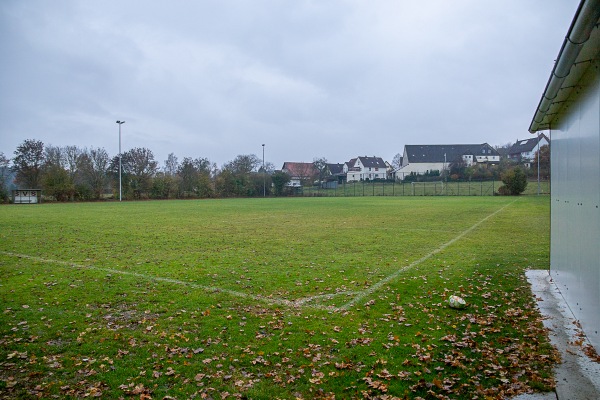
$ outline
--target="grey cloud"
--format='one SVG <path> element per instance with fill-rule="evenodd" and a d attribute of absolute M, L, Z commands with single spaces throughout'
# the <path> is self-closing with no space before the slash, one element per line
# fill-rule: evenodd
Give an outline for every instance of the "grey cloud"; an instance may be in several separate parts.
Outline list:
<path fill-rule="evenodd" d="M 35 138 L 51 144 L 105 147 L 110 154 L 116 154 L 116 119 L 127 120 L 123 128 L 123 148 L 141 146 L 150 148 L 160 163 L 172 152 L 178 156 L 207 157 L 221 165 L 239 154 L 260 153 L 265 142 L 267 160 L 279 167 L 285 161 L 308 161 L 321 156 L 338 163 L 360 154 L 378 155 L 390 160 L 405 144 L 485 142 L 501 144 L 527 135 L 529 121 L 578 0 L 480 1 L 471 0 L 411 2 L 407 1 L 201 1 L 148 2 L 144 1 L 7 1 L 0 5 L 0 47 L 7 60 L 0 65 L 0 150 L 9 155 L 24 139 Z"/>

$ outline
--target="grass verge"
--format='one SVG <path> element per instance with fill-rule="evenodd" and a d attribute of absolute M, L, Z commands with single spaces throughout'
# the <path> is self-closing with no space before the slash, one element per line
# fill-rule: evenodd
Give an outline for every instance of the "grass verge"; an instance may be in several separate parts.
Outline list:
<path fill-rule="evenodd" d="M 0 302 L 0 393 L 1 397 L 212 398 L 448 398 L 503 397 L 532 390 L 552 389 L 551 366 L 557 359 L 543 328 L 523 272 L 527 268 L 548 268 L 549 199 L 545 197 L 409 198 L 361 198 L 269 199 L 88 204 L 58 204 L 0 207 Z M 464 311 L 447 308 L 446 300 L 450 294 L 462 295 L 470 305 Z"/>

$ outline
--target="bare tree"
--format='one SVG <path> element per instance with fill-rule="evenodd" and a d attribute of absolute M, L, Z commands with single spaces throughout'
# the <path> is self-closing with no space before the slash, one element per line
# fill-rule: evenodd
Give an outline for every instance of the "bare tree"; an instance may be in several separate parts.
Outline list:
<path fill-rule="evenodd" d="M 83 151 L 76 146 L 72 145 L 73 146 L 67 146 L 62 149 L 62 154 L 66 169 L 67 169 L 71 178 L 75 178 L 78 169 L 79 159 L 82 155 Z"/>
<path fill-rule="evenodd" d="M 313 164 L 318 172 L 319 181 L 322 181 L 325 177 L 327 166 L 327 159 L 323 157 L 319 158 L 314 158 L 313 160 Z"/>
<path fill-rule="evenodd" d="M 227 163 L 223 166 L 223 170 L 227 169 L 228 170 L 235 174 L 247 174 L 254 171 L 257 171 L 258 167 L 262 165 L 261 161 L 254 153 L 249 155 L 238 155 L 234 160 Z"/>
<path fill-rule="evenodd" d="M 65 159 L 63 150 L 60 146 L 47 145 L 44 149 L 44 163 L 45 167 L 49 167 L 53 166 L 63 168 L 65 167 Z"/>
<path fill-rule="evenodd" d="M 172 176 L 176 175 L 178 170 L 179 166 L 178 158 L 176 157 L 174 153 L 170 153 L 168 156 L 167 160 L 165 160 L 163 169 L 166 175 Z"/>
<path fill-rule="evenodd" d="M 398 168 L 399 170 L 402 165 L 402 155 L 399 153 L 397 153 L 394 157 L 391 163 L 392 167 L 397 170 Z"/>
<path fill-rule="evenodd" d="M 264 167 L 265 172 L 269 174 L 273 174 L 274 173 L 276 169 L 274 164 L 271 162 L 265 162 L 265 169 Z"/>
<path fill-rule="evenodd" d="M 158 169 L 158 165 L 154 158 L 152 151 L 146 148 L 134 148 L 122 154 L 122 164 L 123 172 L 128 179 L 127 185 L 132 191 L 135 198 L 140 198 L 144 195 L 148 194 L 151 188 L 152 178 L 156 173 Z"/>
<path fill-rule="evenodd" d="M 89 188 L 94 199 L 100 199 L 108 183 L 109 179 L 107 173 L 110 160 L 108 154 L 104 148 L 92 148 L 89 150 L 84 150 L 78 161 L 78 176 L 79 184 Z"/>
<path fill-rule="evenodd" d="M 16 177 L 15 181 L 23 187 L 26 188 L 36 189 L 40 188 L 42 169 L 44 162 L 44 144 L 40 141 L 31 139 L 27 139 L 22 144 L 18 146 L 14 153 L 12 170 L 16 173 Z"/>
<path fill-rule="evenodd" d="M 224 164 L 219 174 L 215 178 L 215 186 L 217 191 L 221 196 L 226 197 L 238 196 L 247 197 L 257 196 L 263 193 L 263 179 L 256 174 L 263 163 L 255 154 L 249 155 L 238 155 L 234 160 Z"/>
<path fill-rule="evenodd" d="M 194 197 L 198 195 L 198 191 L 199 179 L 200 172 L 198 171 L 197 164 L 193 159 L 189 157 L 185 157 L 180 165 L 178 169 L 178 175 L 180 179 L 179 188 L 180 186 L 180 195 L 184 197 Z"/>
<path fill-rule="evenodd" d="M 0 152 L 0 201 L 6 201 L 9 195 L 8 190 L 9 179 L 11 175 L 10 166 L 9 168 L 10 160 L 3 154 L 5 153 Z"/>
<path fill-rule="evenodd" d="M 319 170 L 315 167 L 313 163 L 297 163 L 295 171 L 302 185 L 304 186 L 312 184 L 315 179 L 319 176 Z"/>
<path fill-rule="evenodd" d="M 57 146 L 47 145 L 44 150 L 44 163 L 42 177 L 43 188 L 46 195 L 51 196 L 58 201 L 66 201 L 74 198 L 75 194 L 74 171 L 72 175 L 68 169 L 66 146 L 65 148 Z M 76 170 L 75 165 L 72 170 Z"/>

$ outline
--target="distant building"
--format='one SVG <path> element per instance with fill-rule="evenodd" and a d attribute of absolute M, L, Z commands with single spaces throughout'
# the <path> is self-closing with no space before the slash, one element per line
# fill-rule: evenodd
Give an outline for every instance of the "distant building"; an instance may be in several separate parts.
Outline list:
<path fill-rule="evenodd" d="M 535 155 L 538 151 L 540 147 L 551 144 L 548 138 L 545 134 L 541 134 L 533 138 L 525 139 L 521 140 L 517 140 L 516 143 L 511 146 L 508 152 L 508 158 L 514 161 L 521 163 L 525 163 L 529 168 L 529 164 L 534 161 Z"/>
<path fill-rule="evenodd" d="M 290 181 L 286 186 L 295 187 L 302 187 L 307 184 L 311 184 L 317 178 L 319 174 L 318 170 L 313 163 L 295 162 L 284 162 L 282 169 L 282 171 L 290 176 Z"/>
<path fill-rule="evenodd" d="M 323 179 L 323 182 L 320 183 L 323 188 L 328 188 L 333 189 L 337 188 L 338 184 L 343 184 L 346 180 L 346 174 L 344 171 L 344 164 L 338 164 L 328 163 L 325 167 L 325 171 Z"/>
<path fill-rule="evenodd" d="M 435 171 L 441 172 L 449 169 L 450 164 L 459 161 L 463 162 L 468 166 L 478 163 L 500 163 L 500 156 L 498 151 L 486 143 L 481 144 L 465 144 L 443 145 L 405 145 L 403 154 L 401 167 L 396 173 L 396 177 L 399 179 L 412 173 L 421 175 Z"/>

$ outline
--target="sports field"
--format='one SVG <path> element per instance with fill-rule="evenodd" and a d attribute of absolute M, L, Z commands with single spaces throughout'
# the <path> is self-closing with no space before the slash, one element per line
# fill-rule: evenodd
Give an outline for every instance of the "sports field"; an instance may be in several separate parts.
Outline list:
<path fill-rule="evenodd" d="M 100 397 L 105 398 L 418 398 L 497 398 L 530 390 L 547 390 L 553 386 L 550 370 L 555 356 L 547 341 L 523 272 L 528 268 L 549 268 L 549 197 L 361 197 L 357 198 L 298 198 L 26 205 L 0 207 L 0 398 Z M 463 311 L 447 307 L 447 298 L 457 293 L 470 304 Z"/>

